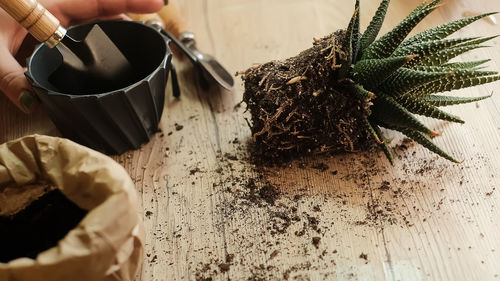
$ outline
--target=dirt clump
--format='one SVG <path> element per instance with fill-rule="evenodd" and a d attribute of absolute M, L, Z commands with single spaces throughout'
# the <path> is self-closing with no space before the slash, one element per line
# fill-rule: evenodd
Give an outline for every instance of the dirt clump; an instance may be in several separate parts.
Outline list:
<path fill-rule="evenodd" d="M 244 72 L 242 78 L 245 83 L 245 90 L 243 99 L 252 116 L 250 124 L 253 140 L 258 144 L 256 148 L 261 151 L 260 156 L 268 158 L 295 158 L 299 155 L 336 153 L 346 151 L 364 150 L 372 146 L 372 142 L 367 141 L 368 136 L 363 125 L 363 121 L 370 113 L 369 109 L 370 103 L 343 89 L 348 81 L 338 81 L 337 63 L 344 57 L 345 53 L 341 48 L 345 35 L 345 31 L 340 30 L 321 39 L 316 40 L 311 48 L 302 52 L 296 56 L 283 61 L 274 61 L 253 67 Z"/>

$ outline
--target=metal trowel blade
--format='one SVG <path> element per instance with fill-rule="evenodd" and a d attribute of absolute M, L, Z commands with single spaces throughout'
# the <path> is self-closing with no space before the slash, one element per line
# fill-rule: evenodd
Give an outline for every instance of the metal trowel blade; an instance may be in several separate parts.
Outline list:
<path fill-rule="evenodd" d="M 64 63 L 81 72 L 87 72 L 87 74 L 106 79 L 119 79 L 132 72 L 132 67 L 124 55 L 120 50 L 96 23 L 83 41 L 78 41 L 66 35 L 61 42 L 58 47 L 59 50 L 63 56 Z"/>

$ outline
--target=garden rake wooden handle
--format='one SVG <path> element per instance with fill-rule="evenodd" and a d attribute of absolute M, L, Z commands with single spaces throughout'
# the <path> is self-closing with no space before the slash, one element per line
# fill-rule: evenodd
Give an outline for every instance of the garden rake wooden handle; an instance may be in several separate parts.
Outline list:
<path fill-rule="evenodd" d="M 179 11 L 176 5 L 171 1 L 169 1 L 169 4 L 163 7 L 158 13 L 150 14 L 133 14 L 129 13 L 128 16 L 132 19 L 136 21 L 142 21 L 147 23 L 153 21 L 156 23 L 161 23 L 162 27 L 168 31 L 178 39 L 182 32 L 188 31 L 188 25 L 186 21 L 182 16 Z"/>
<path fill-rule="evenodd" d="M 66 31 L 60 24 L 59 20 L 48 11 L 36 0 L 0 0 L 0 7 L 2 8 L 17 21 L 33 36 L 39 41 L 45 43 L 51 48 L 57 45 L 62 40 L 66 33 Z"/>
<path fill-rule="evenodd" d="M 175 37 L 179 38 L 182 33 L 188 31 L 189 29 L 187 22 L 181 14 L 177 6 L 173 1 L 169 1 L 169 4 L 161 9 L 158 14 L 164 23 L 166 30 L 172 33 Z"/>

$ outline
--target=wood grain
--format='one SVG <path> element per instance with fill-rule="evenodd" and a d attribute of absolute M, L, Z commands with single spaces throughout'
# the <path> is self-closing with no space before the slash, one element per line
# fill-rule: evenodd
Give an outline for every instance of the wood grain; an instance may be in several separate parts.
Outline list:
<path fill-rule="evenodd" d="M 395 165 L 391 168 L 380 152 L 347 154 L 328 158 L 303 159 L 281 167 L 263 168 L 250 163 L 246 147 L 251 137 L 245 118 L 250 117 L 243 107 L 234 107 L 242 99 L 243 87 L 240 81 L 232 94 L 213 87 L 204 90 L 197 82 L 199 78 L 188 60 L 176 60 L 183 94 L 179 100 L 173 98 L 169 87 L 160 133 L 140 149 L 113 157 L 129 171 L 142 197 L 147 235 L 145 263 L 136 281 L 177 280 L 293 280 L 495 280 L 500 279 L 500 199 L 499 194 L 500 170 L 500 97 L 495 93 L 499 83 L 460 91 L 461 96 L 493 94 L 491 98 L 476 104 L 457 106 L 446 110 L 464 117 L 466 124 L 459 125 L 425 119 L 425 123 L 444 134 L 435 140 L 439 145 L 464 162 L 456 166 L 413 143 L 403 143 L 399 134 L 390 131 L 398 157 Z M 254 64 L 289 57 L 310 46 L 312 39 L 346 26 L 355 1 L 327 0 L 192 0 L 178 2 L 181 12 L 197 35 L 199 49 L 212 54 L 234 74 Z M 0 103 L 0 140 L 4 141 L 32 132 L 54 133 L 42 115 L 21 118 L 2 97 Z M 500 10 L 500 2 L 449 0 L 417 28 L 415 32 L 460 17 L 464 14 Z M 421 1 L 392 1 L 383 31 L 389 30 Z M 499 38 L 487 47 L 462 56 L 459 60 L 490 58 L 489 69 L 500 70 Z M 500 33 L 500 27 L 484 19 L 457 33 L 462 36 L 488 36 Z M 362 27 L 366 26 L 379 1 L 362 1 Z M 281 192 L 274 202 L 264 200 L 267 185 Z"/>
<path fill-rule="evenodd" d="M 36 0 L 0 0 L 0 6 L 24 27 L 28 30 L 28 32 L 40 42 L 45 42 L 52 36 L 60 25 L 59 21 Z"/>

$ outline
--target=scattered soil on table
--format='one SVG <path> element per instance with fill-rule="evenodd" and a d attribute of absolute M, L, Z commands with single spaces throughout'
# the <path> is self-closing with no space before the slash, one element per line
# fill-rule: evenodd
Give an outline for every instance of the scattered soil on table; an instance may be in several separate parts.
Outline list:
<path fill-rule="evenodd" d="M 23 257 L 34 258 L 40 253 L 55 246 L 68 232 L 77 226 L 87 213 L 65 197 L 59 190 L 54 190 L 45 194 L 22 210 L 15 214 L 8 216 L 0 216 L 0 262 L 5 263 L 15 259 Z"/>
<path fill-rule="evenodd" d="M 326 279 L 331 278 L 331 270 L 340 259 L 348 257 L 351 253 L 343 253 L 331 248 L 328 242 L 341 236 L 338 222 L 323 212 L 336 212 L 343 222 L 358 228 L 360 233 L 375 228 L 381 230 L 387 226 L 396 225 L 403 227 L 412 227 L 417 219 L 427 219 L 439 210 L 445 199 L 437 201 L 431 210 L 421 210 L 415 207 L 414 193 L 421 191 L 415 189 L 426 189 L 426 184 L 417 180 L 431 176 L 437 180 L 446 174 L 447 163 L 440 161 L 437 156 L 426 159 L 421 158 L 400 163 L 404 172 L 415 177 L 411 178 L 391 176 L 391 169 L 378 163 L 379 158 L 386 160 L 381 153 L 363 152 L 361 157 L 348 157 L 336 156 L 334 161 L 341 161 L 340 169 L 338 164 L 332 164 L 332 157 L 324 157 L 304 158 L 286 162 L 269 160 L 257 161 L 249 152 L 248 144 L 240 141 L 232 143 L 237 149 L 231 153 L 221 153 L 218 158 L 220 166 L 214 169 L 220 176 L 220 181 L 213 184 L 215 189 L 221 191 L 222 200 L 217 207 L 220 218 L 217 224 L 220 232 L 225 232 L 228 225 L 239 223 L 252 224 L 257 217 L 261 227 L 255 227 L 255 233 L 248 233 L 249 229 L 242 226 L 245 232 L 239 231 L 237 224 L 230 227 L 235 230 L 227 235 L 238 242 L 240 246 L 234 260 L 230 263 L 217 259 L 215 254 L 213 260 L 195 265 L 197 280 L 205 280 L 237 270 L 249 280 L 307 280 L 310 271 L 321 272 L 320 276 Z M 288 173 L 312 173 L 343 182 L 356 187 L 353 189 L 341 188 L 337 190 L 327 190 L 323 193 L 315 193 L 314 187 L 290 189 L 290 185 L 282 181 Z M 294 255 L 308 255 L 310 261 L 307 265 L 299 263 L 288 268 L 274 267 L 283 259 Z M 394 148 L 398 155 L 406 159 L 412 157 L 414 143 L 405 139 Z M 247 260 L 245 256 L 258 252 L 273 263 L 256 264 Z M 369 263 L 368 253 L 363 253 L 351 258 L 351 263 Z M 303 243 L 293 246 L 288 243 L 297 239 Z M 349 170 L 349 167 L 362 167 L 361 171 Z"/>
<path fill-rule="evenodd" d="M 182 130 L 184 127 L 185 126 L 175 123 L 175 130 L 178 131 Z"/>
<path fill-rule="evenodd" d="M 313 245 L 316 247 L 317 250 L 319 247 L 319 246 L 321 239 L 320 237 L 313 237 L 312 240 Z"/>
<path fill-rule="evenodd" d="M 221 272 L 223 273 L 229 271 L 230 267 L 230 264 L 226 263 L 222 263 L 218 265 Z"/>
<path fill-rule="evenodd" d="M 171 143 L 167 135 L 163 141 L 170 147 L 169 156 L 179 154 L 187 160 L 182 178 L 175 177 L 156 180 L 167 182 L 168 191 L 162 190 L 157 182 L 141 184 L 138 189 L 150 190 L 151 202 L 165 196 L 182 211 L 181 218 L 172 226 L 158 220 L 158 227 L 153 230 L 154 241 L 167 246 L 168 257 L 172 258 L 185 250 L 169 245 L 182 245 L 201 232 L 210 237 L 216 245 L 202 245 L 195 243 L 189 253 L 187 267 L 196 280 L 217 280 L 238 277 L 247 280 L 308 280 L 311 272 L 326 280 L 334 278 L 343 272 L 346 279 L 350 278 L 349 266 L 375 262 L 367 257 L 374 255 L 370 248 L 356 248 L 358 252 L 353 252 L 343 244 L 349 229 L 357 229 L 354 233 L 358 238 L 369 237 L 374 231 L 382 233 L 386 227 L 407 228 L 442 213 L 441 206 L 450 202 L 447 192 L 436 190 L 426 185 L 427 179 L 439 180 L 456 180 L 458 186 L 464 179 L 450 174 L 449 163 L 434 156 L 415 155 L 416 144 L 409 139 L 396 140 L 395 156 L 403 161 L 396 161 L 396 167 L 390 167 L 380 151 L 370 151 L 353 154 L 304 156 L 291 161 L 281 161 L 285 158 L 255 158 L 250 144 L 245 140 L 230 135 L 222 144 L 225 150 L 216 152 L 217 161 L 207 161 L 186 149 L 181 136 L 174 136 L 179 143 Z M 179 189 L 205 188 L 208 196 L 203 203 L 188 206 Z M 198 228 L 189 224 L 193 216 L 210 217 L 207 228 Z M 211 204 L 211 214 L 187 211 Z M 135 177 L 155 176 L 157 171 L 154 166 L 148 173 L 141 171 Z M 148 250 L 151 257 L 166 248 L 153 247 Z M 423 192 L 428 200 L 425 207 L 417 199 Z M 158 254 L 157 264 L 173 262 L 164 260 L 165 254 Z M 188 128 L 190 121 L 180 120 Z M 198 186 L 190 182 L 205 183 Z M 491 192 L 492 187 L 481 193 Z"/>

